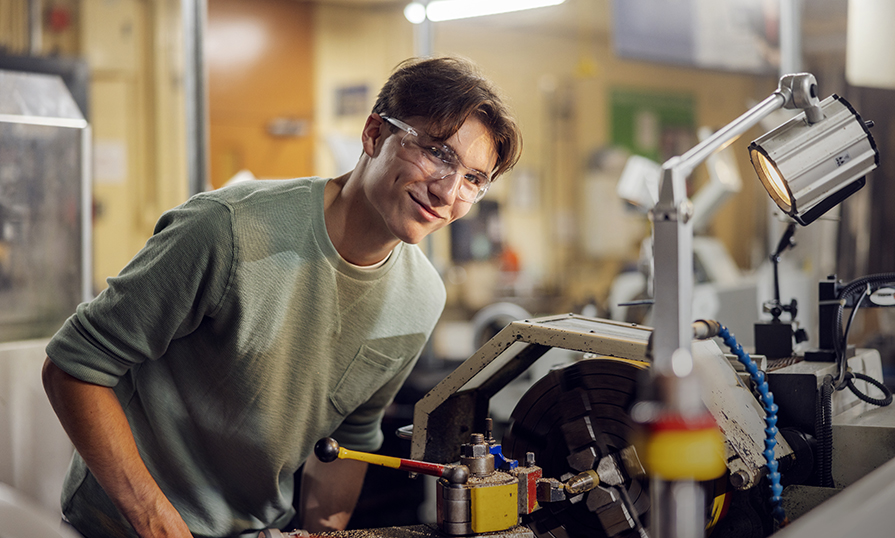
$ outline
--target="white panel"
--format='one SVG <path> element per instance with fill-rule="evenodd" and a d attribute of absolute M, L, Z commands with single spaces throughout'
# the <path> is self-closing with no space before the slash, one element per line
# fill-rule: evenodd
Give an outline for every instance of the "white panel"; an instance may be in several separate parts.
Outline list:
<path fill-rule="evenodd" d="M 892 30 L 895 25 L 895 3 L 891 0 L 849 0 L 848 9 L 847 43 L 846 56 L 846 78 L 850 85 L 887 89 L 895 89 L 895 34 Z"/>
<path fill-rule="evenodd" d="M 61 513 L 59 505 L 63 479 L 72 454 L 72 445 L 57 419 L 42 388 L 41 369 L 46 355 L 44 351 L 47 341 L 43 340 L 0 344 L 0 482 L 11 486 L 38 503 L 46 509 Z"/>

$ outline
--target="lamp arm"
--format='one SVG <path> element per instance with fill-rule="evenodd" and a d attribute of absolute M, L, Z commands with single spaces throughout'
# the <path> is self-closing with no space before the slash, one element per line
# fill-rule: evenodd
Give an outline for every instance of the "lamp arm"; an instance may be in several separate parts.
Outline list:
<path fill-rule="evenodd" d="M 758 104 L 679 157 L 679 161 L 675 165 L 684 175 L 688 176 L 712 154 L 726 147 L 770 114 L 786 105 L 788 98 L 785 91 L 779 89 Z"/>
<path fill-rule="evenodd" d="M 818 105 L 820 101 L 817 95 L 817 83 L 815 77 L 810 73 L 788 74 L 780 78 L 777 90 L 758 104 L 682 155 L 674 166 L 688 178 L 694 169 L 715 152 L 727 146 L 770 114 L 781 108 L 806 110 L 809 122 L 815 123 L 824 117 Z M 821 115 L 816 119 L 811 118 L 815 112 Z"/>
<path fill-rule="evenodd" d="M 692 272 L 692 205 L 686 195 L 686 181 L 695 168 L 715 152 L 722 149 L 773 112 L 783 107 L 792 100 L 793 92 L 781 83 L 780 89 L 681 156 L 671 158 L 663 164 L 663 173 L 659 191 L 659 199 L 652 212 L 654 227 L 654 250 L 655 328 L 653 336 L 653 351 L 655 370 L 659 372 L 671 371 L 671 356 L 676 349 L 690 349 L 691 332 Z"/>

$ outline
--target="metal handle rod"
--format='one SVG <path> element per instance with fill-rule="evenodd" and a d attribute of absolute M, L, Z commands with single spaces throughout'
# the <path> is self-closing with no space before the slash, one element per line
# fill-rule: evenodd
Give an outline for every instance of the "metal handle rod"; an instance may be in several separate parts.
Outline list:
<path fill-rule="evenodd" d="M 315 454 L 322 462 L 330 462 L 336 459 L 348 459 L 391 468 L 404 471 L 413 472 L 436 477 L 443 477 L 454 483 L 465 483 L 468 476 L 468 468 L 462 465 L 458 466 L 445 465 L 433 463 L 349 450 L 339 446 L 337 440 L 330 438 L 324 438 L 317 442 L 314 449 Z"/>

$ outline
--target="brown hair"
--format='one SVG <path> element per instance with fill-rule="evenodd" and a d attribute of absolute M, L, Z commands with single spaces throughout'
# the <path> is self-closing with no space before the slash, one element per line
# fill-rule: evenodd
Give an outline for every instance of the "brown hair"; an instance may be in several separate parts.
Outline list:
<path fill-rule="evenodd" d="M 474 64 L 464 59 L 453 57 L 427 58 L 411 58 L 400 63 L 381 89 L 372 112 L 397 118 L 423 117 L 427 122 L 426 131 L 432 136 L 444 141 L 458 131 L 470 116 L 477 118 L 489 131 L 498 156 L 493 173 L 495 178 L 512 168 L 520 157 L 522 145 L 521 133 L 513 116 L 502 100 L 493 84 L 482 76 Z"/>

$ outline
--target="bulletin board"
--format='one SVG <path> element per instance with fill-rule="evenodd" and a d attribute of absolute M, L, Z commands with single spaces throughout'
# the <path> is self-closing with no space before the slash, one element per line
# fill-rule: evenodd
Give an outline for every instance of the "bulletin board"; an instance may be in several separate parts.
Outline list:
<path fill-rule="evenodd" d="M 696 143 L 695 98 L 690 94 L 653 92 L 624 88 L 617 88 L 610 91 L 610 139 L 613 145 L 627 149 L 633 154 L 640 155 L 660 163 L 691 148 Z"/>

